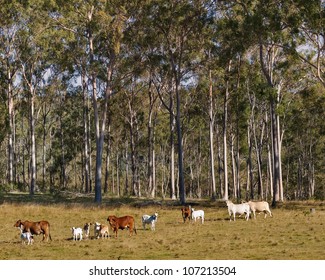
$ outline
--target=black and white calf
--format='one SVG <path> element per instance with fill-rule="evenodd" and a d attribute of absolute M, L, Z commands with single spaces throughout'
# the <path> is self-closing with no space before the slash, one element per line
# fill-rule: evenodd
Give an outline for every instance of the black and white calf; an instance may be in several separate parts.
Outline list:
<path fill-rule="evenodd" d="M 143 215 L 142 218 L 142 222 L 144 230 L 146 229 L 146 224 L 151 224 L 151 230 L 154 231 L 155 229 L 155 225 L 157 221 L 158 217 L 158 213 L 156 213 L 150 216 L 151 215 Z"/>
<path fill-rule="evenodd" d="M 89 222 L 85 224 L 83 229 L 84 231 L 85 238 L 88 239 L 90 235 L 90 226 L 93 224 Z"/>

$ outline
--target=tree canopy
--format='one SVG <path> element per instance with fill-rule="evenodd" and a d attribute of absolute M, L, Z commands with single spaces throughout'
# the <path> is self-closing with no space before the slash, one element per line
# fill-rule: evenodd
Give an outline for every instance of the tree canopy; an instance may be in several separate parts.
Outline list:
<path fill-rule="evenodd" d="M 324 167 L 325 137 L 323 120 L 325 104 L 325 76 L 324 0 L 301 1 L 263 0 L 246 1 L 176 0 L 164 1 L 159 0 L 123 1 L 108 0 L 92 1 L 32 0 L 24 1 L 4 1 L 0 8 L 0 147 L 3 156 L 0 161 L 0 190 L 7 191 L 17 189 L 33 193 L 71 191 L 94 193 L 95 202 L 101 203 L 102 194 L 116 196 L 141 196 L 177 199 L 184 205 L 187 198 L 266 199 L 276 202 L 288 199 L 325 199 L 325 174 Z"/>

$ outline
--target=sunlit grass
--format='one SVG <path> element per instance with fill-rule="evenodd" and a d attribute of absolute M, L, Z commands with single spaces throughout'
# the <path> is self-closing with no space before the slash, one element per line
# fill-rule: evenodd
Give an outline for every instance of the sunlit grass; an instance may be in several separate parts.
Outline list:
<path fill-rule="evenodd" d="M 122 201 L 115 200 L 112 204 L 106 203 L 99 207 L 94 204 L 85 202 L 41 203 L 18 201 L 11 203 L 7 200 L 0 205 L 0 221 L 2 226 L 0 230 L 0 259 L 46 259 L 50 260 L 63 259 L 157 259 L 282 259 L 325 259 L 323 251 L 325 247 L 325 212 L 323 202 L 287 203 L 276 209 L 272 209 L 274 217 L 264 219 L 264 215 L 258 215 L 256 220 L 245 221 L 243 218 L 230 222 L 225 204 L 201 201 L 194 208 L 205 210 L 205 223 L 183 223 L 180 208 L 174 203 L 146 204 L 141 201 Z M 127 231 L 119 231 L 117 240 L 113 237 L 106 240 L 89 239 L 80 241 L 71 241 L 71 226 L 81 227 L 87 222 L 94 222 L 107 223 L 106 219 L 111 213 L 118 216 L 127 215 L 135 216 L 137 231 L 137 235 L 129 237 Z M 12 225 L 19 219 L 27 219 L 37 221 L 44 219 L 50 221 L 51 227 L 52 242 L 42 242 L 42 236 L 36 236 L 34 244 L 30 246 L 21 244 L 19 237 L 19 231 Z M 149 227 L 144 231 L 141 224 L 141 215 L 146 214 L 153 214 L 155 211 L 159 213 L 156 231 L 152 232 Z M 312 206 L 317 211 L 311 215 L 309 210 Z M 91 229 L 91 238 L 94 230 Z"/>

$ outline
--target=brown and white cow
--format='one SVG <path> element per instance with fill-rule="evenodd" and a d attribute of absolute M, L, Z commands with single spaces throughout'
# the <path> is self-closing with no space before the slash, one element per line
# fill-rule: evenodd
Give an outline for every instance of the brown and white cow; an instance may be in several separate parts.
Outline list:
<path fill-rule="evenodd" d="M 43 221 L 35 222 L 29 221 L 27 220 L 23 222 L 20 220 L 18 220 L 14 225 L 14 227 L 17 227 L 21 229 L 23 233 L 24 232 L 29 232 L 33 235 L 38 235 L 43 234 L 43 241 L 46 239 L 48 242 L 48 239 L 52 240 L 50 232 L 50 225 L 48 221 Z"/>
<path fill-rule="evenodd" d="M 192 215 L 192 209 L 190 205 L 188 206 L 183 206 L 181 209 L 183 220 L 185 224 L 186 220 L 187 218 L 190 222 Z"/>
<path fill-rule="evenodd" d="M 115 217 L 117 216 L 112 215 L 108 216 L 107 220 L 107 222 L 108 220 L 111 227 L 115 233 L 115 237 L 117 238 L 117 233 L 118 229 L 122 229 L 123 230 L 127 228 L 129 229 L 129 233 L 130 237 L 133 233 L 137 234 L 135 226 L 135 221 L 133 217 L 131 216 Z"/>

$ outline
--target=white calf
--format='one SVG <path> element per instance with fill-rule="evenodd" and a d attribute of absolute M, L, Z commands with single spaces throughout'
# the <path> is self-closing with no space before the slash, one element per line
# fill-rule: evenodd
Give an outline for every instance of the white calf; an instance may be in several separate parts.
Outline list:
<path fill-rule="evenodd" d="M 201 218 L 201 222 L 203 225 L 204 221 L 204 211 L 202 210 L 196 210 L 193 208 L 191 209 L 192 213 L 192 221 L 193 219 L 195 223 L 197 218 Z"/>
<path fill-rule="evenodd" d="M 97 222 L 95 222 L 94 227 L 94 236 L 95 238 L 99 238 L 100 230 L 100 228 L 101 224 Z"/>
<path fill-rule="evenodd" d="M 247 221 L 248 221 L 250 213 L 250 207 L 248 203 L 235 204 L 230 201 L 227 200 L 226 202 L 228 207 L 228 211 L 230 218 L 230 222 L 231 220 L 231 215 L 233 215 L 233 218 L 235 222 L 235 217 L 236 213 L 240 214 L 241 215 L 245 213 L 245 217 Z"/>
<path fill-rule="evenodd" d="M 33 244 L 34 241 L 33 236 L 31 233 L 32 232 L 23 232 L 23 228 L 21 227 L 19 227 L 21 233 L 20 236 L 22 243 L 25 244 L 27 240 L 27 243 L 28 245 Z"/>
<path fill-rule="evenodd" d="M 142 218 L 142 222 L 144 230 L 146 229 L 146 224 L 151 224 L 151 230 L 155 231 L 155 225 L 157 221 L 158 217 L 158 213 L 156 213 L 150 216 L 148 215 L 143 215 Z"/>
<path fill-rule="evenodd" d="M 82 236 L 83 232 L 81 228 L 77 228 L 73 227 L 70 229 L 72 230 L 73 240 L 75 240 L 76 241 L 79 237 L 79 241 L 83 240 L 82 239 Z"/>
<path fill-rule="evenodd" d="M 254 217 L 255 220 L 256 218 L 256 213 L 254 212 L 259 212 L 259 215 L 262 212 L 264 212 L 265 216 L 263 217 L 266 218 L 268 212 L 271 218 L 272 216 L 272 214 L 269 207 L 269 203 L 265 201 L 256 202 L 250 201 L 248 203 L 250 207 L 250 209 L 253 213 Z"/>

